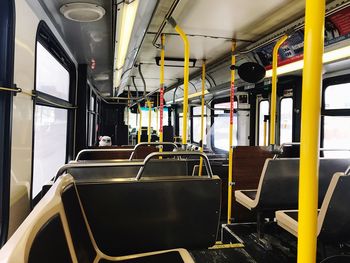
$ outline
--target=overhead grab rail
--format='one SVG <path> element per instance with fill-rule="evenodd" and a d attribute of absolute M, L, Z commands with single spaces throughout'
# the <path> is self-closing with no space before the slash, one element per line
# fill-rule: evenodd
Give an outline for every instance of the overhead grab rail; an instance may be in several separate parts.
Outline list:
<path fill-rule="evenodd" d="M 167 20 L 174 28 L 176 31 L 180 36 L 183 41 L 184 45 L 184 79 L 183 110 L 183 117 L 182 138 L 182 147 L 185 149 L 187 142 L 187 133 L 188 107 L 188 95 L 189 73 L 189 62 L 190 48 L 188 39 L 185 33 L 184 32 L 177 23 L 172 17 L 168 17 Z"/>
<path fill-rule="evenodd" d="M 180 0 L 174 0 L 171 6 L 163 20 L 152 42 L 153 46 L 157 47 L 155 48 L 160 48 L 161 46 L 157 44 L 157 41 L 166 25 L 168 20 L 172 15 L 178 4 L 179 4 Z"/>
<path fill-rule="evenodd" d="M 144 170 L 145 165 L 152 159 L 156 157 L 169 157 L 174 156 L 172 157 L 196 156 L 200 157 L 204 159 L 205 165 L 209 179 L 213 177 L 213 173 L 210 164 L 208 157 L 204 153 L 198 152 L 192 151 L 194 152 L 188 151 L 178 151 L 176 152 L 165 152 L 159 153 L 161 152 L 155 152 L 148 155 L 144 160 L 143 165 L 140 169 L 136 177 L 136 180 L 140 180 L 142 176 L 142 174 Z"/>

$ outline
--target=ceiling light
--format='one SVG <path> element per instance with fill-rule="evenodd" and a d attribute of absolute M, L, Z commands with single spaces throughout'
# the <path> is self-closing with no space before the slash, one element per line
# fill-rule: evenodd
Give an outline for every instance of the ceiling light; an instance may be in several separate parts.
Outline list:
<path fill-rule="evenodd" d="M 78 22 L 94 22 L 100 20 L 105 14 L 105 9 L 102 7 L 94 4 L 86 3 L 70 3 L 63 5 L 60 9 L 60 11 L 67 19 Z"/>
<path fill-rule="evenodd" d="M 323 64 L 333 62 L 342 59 L 349 58 L 350 56 L 350 46 L 345 47 L 329 51 L 323 54 Z M 304 65 L 304 60 L 300 60 L 292 63 L 281 66 L 277 68 L 277 75 L 281 75 L 303 69 Z M 267 71 L 266 70 L 266 74 L 265 78 L 269 78 L 272 77 L 272 69 Z"/>
<path fill-rule="evenodd" d="M 120 12 L 122 12 L 118 16 L 119 18 L 117 22 L 117 35 L 116 52 L 115 56 L 116 56 L 115 66 L 116 70 L 115 75 L 115 81 L 114 86 L 117 87 L 119 86 L 123 68 L 125 61 L 132 32 L 134 23 L 136 16 L 139 0 L 135 0 L 129 3 L 124 3 L 122 8 Z"/>
<path fill-rule="evenodd" d="M 188 95 L 188 99 L 190 99 L 198 97 L 202 95 L 202 94 L 201 90 L 200 92 L 198 92 Z M 175 102 L 178 102 L 183 101 L 183 96 L 182 98 L 176 99 Z M 204 94 L 205 95 L 209 93 L 207 89 L 206 91 L 205 89 Z"/>

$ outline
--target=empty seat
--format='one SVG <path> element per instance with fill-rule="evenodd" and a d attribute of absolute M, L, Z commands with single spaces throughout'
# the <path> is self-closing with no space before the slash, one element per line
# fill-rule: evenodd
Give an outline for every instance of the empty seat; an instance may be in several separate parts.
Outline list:
<path fill-rule="evenodd" d="M 90 230 L 88 222 L 76 191 L 73 179 L 70 175 L 66 175 L 59 178 L 55 184 L 33 210 L 0 251 L 0 263 L 17 263 L 28 262 L 32 263 L 51 262 L 55 263 L 70 262 L 126 262 L 134 263 L 161 262 L 194 262 L 189 253 L 183 249 L 176 249 L 123 256 L 125 257 L 113 257 L 105 255 L 98 247 Z M 118 236 L 114 236 L 114 242 L 123 242 Z"/>
<path fill-rule="evenodd" d="M 259 183 L 258 189 L 248 190 L 243 190 L 235 191 L 235 195 L 236 201 L 251 210 L 256 210 L 262 212 L 275 211 L 285 209 L 296 209 L 298 205 L 299 169 L 299 159 L 267 159 L 265 163 Z M 320 159 L 319 164 L 319 206 L 321 205 L 330 182 L 334 173 L 340 170 L 345 170 L 350 164 L 350 159 Z"/>
<path fill-rule="evenodd" d="M 350 176 L 343 173 L 336 173 L 333 177 L 330 183 L 321 206 L 321 208 L 318 213 L 317 234 L 318 238 L 329 243 L 333 242 L 340 243 L 350 240 L 350 213 L 347 207 L 350 199 Z M 277 224 L 292 234 L 296 236 L 298 235 L 298 210 L 284 210 L 276 212 Z"/>

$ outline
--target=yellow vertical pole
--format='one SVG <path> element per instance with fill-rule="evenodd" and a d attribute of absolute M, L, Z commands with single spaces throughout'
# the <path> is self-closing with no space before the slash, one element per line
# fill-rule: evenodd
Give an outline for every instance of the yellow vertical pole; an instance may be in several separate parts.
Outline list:
<path fill-rule="evenodd" d="M 235 70 L 235 65 L 236 61 L 234 53 L 236 47 L 236 43 L 234 40 L 232 43 L 232 48 L 231 69 L 231 78 L 230 99 L 230 115 L 229 136 L 229 157 L 228 178 L 228 204 L 227 223 L 229 224 L 231 223 L 232 211 L 232 181 L 233 159 L 233 129 L 234 107 L 234 92 Z"/>
<path fill-rule="evenodd" d="M 139 118 L 139 126 L 138 139 L 138 143 L 141 143 L 141 139 L 142 127 L 142 110 L 140 104 L 138 104 Z"/>
<path fill-rule="evenodd" d="M 304 50 L 304 61 L 302 89 L 301 138 L 300 161 L 299 190 L 299 207 L 298 230 L 298 254 L 297 258 L 299 263 L 316 263 L 317 231 L 318 186 L 319 139 L 320 127 L 321 92 L 322 70 L 322 60 L 324 45 L 324 31 L 325 1 L 313 0 L 306 0 Z"/>
<path fill-rule="evenodd" d="M 186 148 L 187 142 L 187 135 L 188 113 L 188 95 L 189 73 L 189 63 L 190 47 L 188 39 L 186 35 L 176 22 L 171 16 L 169 19 L 168 17 L 168 22 L 173 26 L 182 39 L 184 43 L 184 88 L 183 93 L 184 91 L 183 102 L 183 117 L 182 138 L 182 142 L 183 148 Z"/>
<path fill-rule="evenodd" d="M 164 104 L 164 68 L 165 48 L 165 36 L 163 33 L 161 36 L 161 53 L 160 72 L 160 115 L 159 134 L 159 141 L 162 142 L 163 142 L 163 124 Z M 160 152 L 162 152 L 162 147 L 160 147 Z"/>
<path fill-rule="evenodd" d="M 148 143 L 152 142 L 151 141 L 151 116 L 152 116 L 151 114 L 152 110 L 151 101 L 149 100 L 147 101 L 148 109 Z"/>
<path fill-rule="evenodd" d="M 275 145 L 275 136 L 276 118 L 276 114 L 277 94 L 277 77 L 278 57 L 278 51 L 280 47 L 283 43 L 288 37 L 287 35 L 284 35 L 277 41 L 274 47 L 273 52 L 272 74 L 272 88 L 271 95 L 270 122 L 270 143 L 271 145 Z"/>
<path fill-rule="evenodd" d="M 200 148 L 200 152 L 203 152 L 203 148 L 204 148 L 203 144 L 204 136 L 204 130 L 205 126 L 204 121 L 204 116 L 205 92 L 205 87 L 206 79 L 205 81 L 206 71 L 206 62 L 207 61 L 203 60 L 202 69 L 202 81 L 201 100 L 201 126 L 200 139 L 201 143 Z M 203 163 L 203 159 L 201 158 L 200 157 L 199 172 L 199 176 L 203 175 L 202 174 Z"/>

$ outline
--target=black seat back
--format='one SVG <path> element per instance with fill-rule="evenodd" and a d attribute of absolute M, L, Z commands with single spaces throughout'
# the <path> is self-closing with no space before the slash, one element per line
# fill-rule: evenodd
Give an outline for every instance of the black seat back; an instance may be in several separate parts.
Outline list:
<path fill-rule="evenodd" d="M 120 178 L 135 178 L 141 166 L 116 166 L 114 167 L 73 167 L 67 170 L 67 174 L 68 173 L 73 176 L 76 181 L 89 180 L 100 180 Z M 143 176 L 159 176 L 165 174 L 169 176 L 186 175 L 187 167 L 187 160 L 169 159 L 161 159 L 163 160 L 152 159 L 147 163 L 143 172 Z"/>
<path fill-rule="evenodd" d="M 89 235 L 88 231 L 81 208 L 75 186 L 71 184 L 64 189 L 61 195 L 63 204 L 69 227 L 73 243 L 77 257 L 79 263 L 89 263 L 93 262 L 96 257 L 96 253 Z"/>
<path fill-rule="evenodd" d="M 93 235 L 98 246 L 105 254 L 116 256 L 181 247 L 186 248 L 206 248 L 215 244 L 219 221 L 221 198 L 221 180 L 217 177 L 212 178 L 205 177 L 177 176 L 179 177 L 143 178 L 139 181 L 129 180 L 123 180 L 95 183 L 77 183 L 78 189 Z"/>
<path fill-rule="evenodd" d="M 268 164 L 266 170 L 261 186 L 261 190 L 259 203 L 257 208 L 263 210 L 271 210 L 294 209 L 298 209 L 298 198 L 299 176 L 299 159 L 276 159 L 274 160 L 268 160 Z M 319 166 L 319 197 L 318 202 L 320 208 L 333 174 L 339 171 L 345 171 L 350 164 L 350 159 L 320 159 Z"/>
<path fill-rule="evenodd" d="M 61 218 L 58 213 L 46 222 L 39 231 L 34 239 L 29 252 L 28 263 L 45 263 L 49 262 L 56 263 L 66 262 L 68 263 L 72 261 L 64 231 Z"/>
<path fill-rule="evenodd" d="M 345 242 L 350 240 L 350 213 L 348 208 L 349 204 L 350 196 L 350 176 L 346 176 L 342 175 L 344 176 L 340 176 L 336 184 L 333 192 L 330 199 L 325 216 L 323 222 L 319 237 L 323 241 L 329 243 L 333 242 L 340 243 Z"/>

